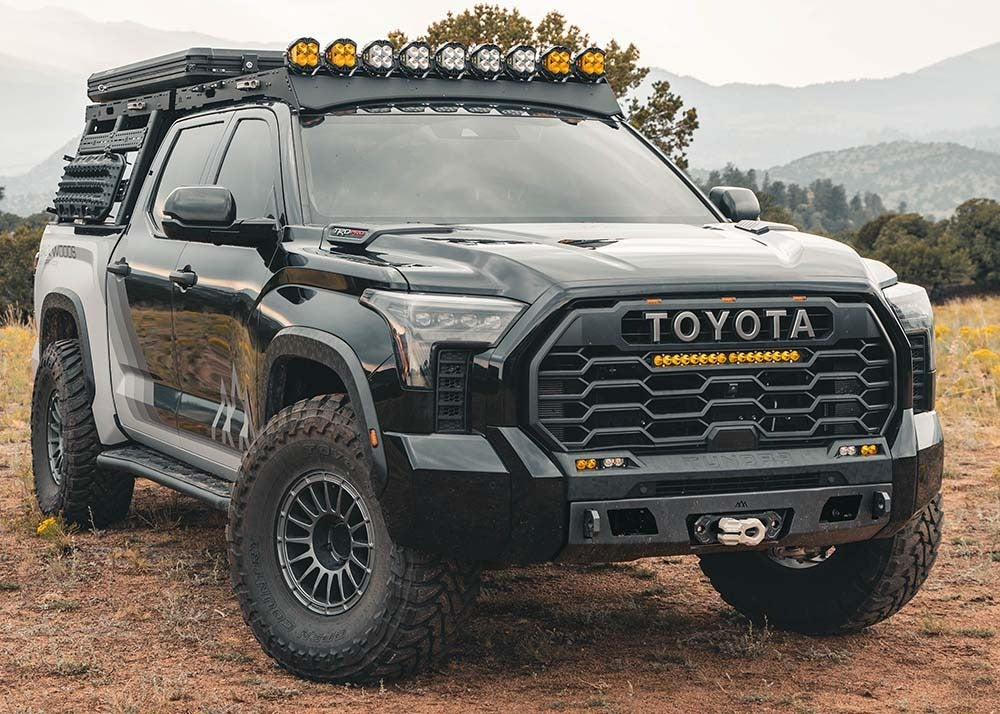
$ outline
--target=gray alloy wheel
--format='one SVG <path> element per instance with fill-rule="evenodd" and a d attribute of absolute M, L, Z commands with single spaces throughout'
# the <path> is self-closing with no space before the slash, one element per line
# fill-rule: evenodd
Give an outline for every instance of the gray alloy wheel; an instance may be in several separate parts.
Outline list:
<path fill-rule="evenodd" d="M 46 434 L 47 452 L 50 470 L 50 476 L 57 487 L 62 485 L 62 468 L 65 449 L 63 434 L 63 420 L 60 405 L 59 395 L 57 391 L 53 391 L 49 400 L 46 415 Z"/>
<path fill-rule="evenodd" d="M 291 485 L 283 498 L 276 525 L 278 556 L 285 582 L 299 601 L 309 609 L 320 614 L 331 615 L 345 612 L 360 600 L 370 583 L 375 554 L 374 531 L 368 509 L 361 495 L 348 481 L 332 472 L 317 471 L 304 474 Z"/>

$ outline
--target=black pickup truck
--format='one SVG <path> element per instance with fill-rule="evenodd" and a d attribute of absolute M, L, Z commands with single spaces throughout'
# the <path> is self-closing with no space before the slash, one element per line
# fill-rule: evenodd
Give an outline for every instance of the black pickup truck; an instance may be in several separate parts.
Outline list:
<path fill-rule="evenodd" d="M 247 622 L 269 655 L 300 676 L 333 681 L 374 681 L 415 672 L 446 653 L 473 601 L 482 564 L 625 560 L 664 554 L 694 554 L 721 597 L 751 619 L 810 634 L 856 631 L 892 615 L 911 598 L 929 573 L 940 540 L 943 439 L 934 406 L 933 314 L 925 292 L 838 242 L 759 220 L 758 200 L 745 189 L 719 187 L 706 195 L 627 123 L 606 80 L 601 49 L 551 48 L 372 43 L 300 39 L 285 52 L 194 49 L 92 76 L 84 137 L 66 167 L 40 251 L 35 290 L 38 337 L 32 421 L 35 486 L 42 509 L 84 526 L 104 527 L 127 515 L 135 477 L 150 479 L 227 511 L 231 578 Z"/>

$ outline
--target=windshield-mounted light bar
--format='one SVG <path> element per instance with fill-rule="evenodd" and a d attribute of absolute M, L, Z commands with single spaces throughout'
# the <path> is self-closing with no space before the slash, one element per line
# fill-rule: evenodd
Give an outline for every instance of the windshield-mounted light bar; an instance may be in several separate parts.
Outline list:
<path fill-rule="evenodd" d="M 457 79 L 466 71 L 468 56 L 468 49 L 464 44 L 457 42 L 448 42 L 439 46 L 434 56 L 434 65 L 437 72 L 440 76 L 450 79 Z"/>

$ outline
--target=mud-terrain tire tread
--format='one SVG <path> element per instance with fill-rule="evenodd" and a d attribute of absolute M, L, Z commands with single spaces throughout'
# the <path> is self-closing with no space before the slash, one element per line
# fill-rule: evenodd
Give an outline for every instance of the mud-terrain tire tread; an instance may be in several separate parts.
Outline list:
<path fill-rule="evenodd" d="M 65 430 L 62 484 L 56 504 L 38 504 L 46 515 L 61 513 L 66 522 L 84 528 L 102 528 L 124 519 L 128 513 L 134 489 L 134 478 L 125 474 L 105 471 L 97 466 L 96 459 L 102 448 L 92 410 L 93 396 L 86 376 L 83 358 L 76 338 L 52 342 L 43 352 L 38 370 L 40 376 L 46 370 L 58 389 L 63 386 L 61 401 Z M 40 429 L 44 440 L 48 403 L 39 396 L 46 380 L 36 377 L 33 393 L 31 423 L 33 432 Z M 39 478 L 48 478 L 48 454 L 36 444 L 33 437 L 33 468 L 37 485 Z"/>
<path fill-rule="evenodd" d="M 808 634 L 840 634 L 860 631 L 892 616 L 912 599 L 926 579 L 936 559 L 942 535 L 943 513 L 940 492 L 895 535 L 883 541 L 869 541 L 848 546 L 852 566 L 839 581 L 840 587 L 822 586 L 807 578 L 802 580 L 802 587 L 785 588 L 783 593 L 773 589 L 753 587 L 766 578 L 764 561 L 761 553 L 741 553 L 701 557 L 701 568 L 723 600 L 754 622 Z"/>
<path fill-rule="evenodd" d="M 374 618 L 364 635 L 341 647 L 325 651 L 303 648 L 276 635 L 247 589 L 248 572 L 243 549 L 242 523 L 249 495 L 258 476 L 258 467 L 299 434 L 327 438 L 369 474 L 371 462 L 362 443 L 357 419 L 346 394 L 331 394 L 304 400 L 282 410 L 268 423 L 246 455 L 232 496 L 227 533 L 231 578 L 244 618 L 266 653 L 293 674 L 316 681 L 370 683 L 397 679 L 437 665 L 449 650 L 478 596 L 480 568 L 474 564 L 451 561 L 407 548 L 392 546 L 389 605 L 380 617 Z"/>

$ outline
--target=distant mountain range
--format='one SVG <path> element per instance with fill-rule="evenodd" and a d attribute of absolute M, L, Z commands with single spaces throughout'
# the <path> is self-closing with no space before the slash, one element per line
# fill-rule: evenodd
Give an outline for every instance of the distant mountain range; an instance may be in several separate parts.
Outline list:
<path fill-rule="evenodd" d="M 689 153 L 690 166 L 709 169 L 731 162 L 743 168 L 775 166 L 813 153 L 901 139 L 957 142 L 979 148 L 998 147 L 1000 136 L 1000 92 L 994 91 L 1000 68 L 1000 42 L 938 63 L 918 71 L 886 79 L 834 82 L 794 88 L 775 85 L 728 84 L 715 87 L 691 77 L 678 76 L 659 69 L 652 70 L 640 92 L 647 91 L 653 81 L 667 80 L 688 106 L 697 107 L 701 125 Z M 772 47 L 765 51 L 781 51 Z"/>
<path fill-rule="evenodd" d="M 898 141 L 850 148 L 837 151 L 816 153 L 766 171 L 770 179 L 807 185 L 818 178 L 829 178 L 836 184 L 843 184 L 849 195 L 871 191 L 880 195 L 887 208 L 894 209 L 904 202 L 908 210 L 942 217 L 951 213 L 959 204 L 972 197 L 987 197 L 1000 199 L 1000 154 L 973 149 L 953 143 L 922 143 Z"/>

